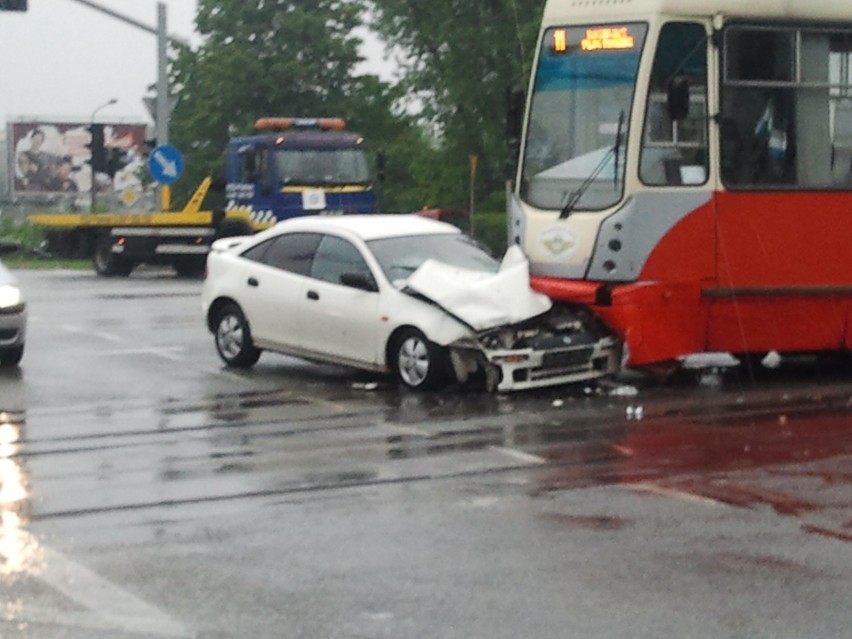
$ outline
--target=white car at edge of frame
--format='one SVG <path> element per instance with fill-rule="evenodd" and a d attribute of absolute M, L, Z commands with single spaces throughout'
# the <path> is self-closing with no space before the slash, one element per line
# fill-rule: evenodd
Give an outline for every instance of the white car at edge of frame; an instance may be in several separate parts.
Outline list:
<path fill-rule="evenodd" d="M 620 345 L 605 329 L 567 306 L 554 306 L 547 297 L 530 289 L 528 262 L 519 247 L 511 246 L 500 263 L 454 226 L 415 215 L 348 215 L 296 217 L 255 235 L 216 240 L 210 251 L 202 294 L 203 315 L 225 366 L 246 368 L 255 364 L 263 350 L 393 375 L 409 389 L 437 389 L 451 382 L 466 383 L 479 372 L 489 390 L 510 391 L 590 380 L 615 372 L 620 364 Z"/>
<path fill-rule="evenodd" d="M 0 366 L 5 367 L 17 366 L 23 357 L 25 342 L 27 319 L 27 312 L 26 303 L 17 279 L 1 261 L 0 264 Z M 0 256 L 13 252 L 18 249 L 18 244 L 0 242 Z"/>

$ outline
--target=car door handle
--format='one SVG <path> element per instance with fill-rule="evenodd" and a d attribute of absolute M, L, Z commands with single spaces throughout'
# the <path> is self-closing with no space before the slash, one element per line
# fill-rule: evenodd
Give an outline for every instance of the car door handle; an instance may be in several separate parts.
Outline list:
<path fill-rule="evenodd" d="M 319 300 L 320 297 L 318 293 L 312 290 L 309 290 L 307 294 L 307 298 L 313 300 Z"/>
<path fill-rule="evenodd" d="M 248 285 L 254 287 L 255 287 L 259 286 L 259 282 L 256 278 L 252 277 L 249 277 L 247 281 Z"/>

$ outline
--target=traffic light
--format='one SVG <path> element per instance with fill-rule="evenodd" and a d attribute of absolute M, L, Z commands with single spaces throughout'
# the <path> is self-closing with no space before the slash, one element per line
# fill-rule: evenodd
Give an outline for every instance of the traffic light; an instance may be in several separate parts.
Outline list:
<path fill-rule="evenodd" d="M 107 157 L 105 171 L 110 177 L 114 177 L 117 172 L 126 166 L 129 162 L 128 154 L 126 150 L 116 147 L 112 147 L 108 152 Z"/>
<path fill-rule="evenodd" d="M 0 0 L 0 11 L 19 11 L 23 12 L 27 11 L 27 0 Z"/>
<path fill-rule="evenodd" d="M 104 124 L 93 124 L 87 128 L 91 135 L 91 139 L 90 143 L 86 145 L 90 150 L 91 154 L 88 161 L 95 172 L 106 172 L 107 168 L 107 163 L 106 150 L 104 144 Z"/>

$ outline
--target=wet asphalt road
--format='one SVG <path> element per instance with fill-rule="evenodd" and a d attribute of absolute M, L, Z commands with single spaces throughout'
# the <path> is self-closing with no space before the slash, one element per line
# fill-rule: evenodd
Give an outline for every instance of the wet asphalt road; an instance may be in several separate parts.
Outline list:
<path fill-rule="evenodd" d="M 87 272 L 19 272 L 30 301 L 30 336 L 21 370 L 0 373 L 0 638 L 310 637 L 551 637 L 662 638 L 847 637 L 852 626 L 852 377 L 819 361 L 752 378 L 743 372 L 728 375 L 720 383 L 658 385 L 631 375 L 599 388 L 581 386 L 515 395 L 488 395 L 471 388 L 420 396 L 400 391 L 383 379 L 266 353 L 249 373 L 224 371 L 200 319 L 199 283 L 148 270 L 125 280 L 98 279 Z"/>

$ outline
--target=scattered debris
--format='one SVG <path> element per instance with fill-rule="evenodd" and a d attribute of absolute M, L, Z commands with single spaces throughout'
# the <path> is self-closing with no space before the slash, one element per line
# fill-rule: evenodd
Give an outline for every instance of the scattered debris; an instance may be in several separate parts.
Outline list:
<path fill-rule="evenodd" d="M 703 386 L 716 387 L 722 385 L 722 374 L 718 368 L 713 368 L 701 373 L 698 379 L 699 385 Z"/>
<path fill-rule="evenodd" d="M 767 353 L 765 357 L 761 361 L 761 365 L 768 369 L 776 369 L 780 366 L 781 362 L 781 357 L 778 352 L 773 350 Z"/>
<path fill-rule="evenodd" d="M 379 387 L 377 382 L 365 382 L 367 383 L 360 382 L 356 382 L 352 384 L 352 388 L 358 390 L 363 390 L 370 391 L 374 390 Z"/>
<path fill-rule="evenodd" d="M 626 408 L 626 416 L 628 420 L 642 420 L 644 415 L 644 407 L 640 405 L 641 406 L 633 406 L 631 405 Z"/>
<path fill-rule="evenodd" d="M 706 353 L 694 353 L 678 358 L 682 367 L 686 369 L 729 368 L 739 366 L 741 361 L 728 352 L 708 352 Z"/>
<path fill-rule="evenodd" d="M 638 390 L 635 386 L 629 385 L 621 385 L 610 389 L 608 394 L 611 396 L 622 397 L 632 397 L 638 395 Z"/>

